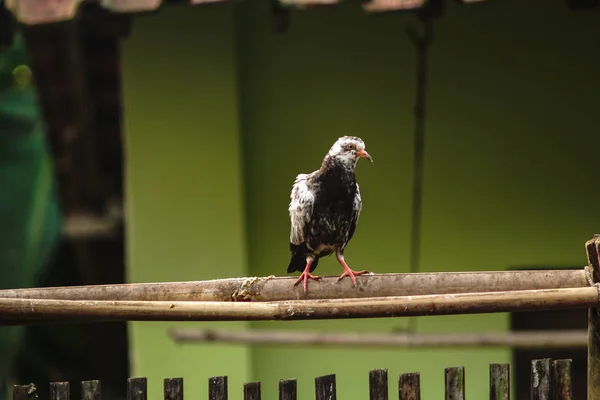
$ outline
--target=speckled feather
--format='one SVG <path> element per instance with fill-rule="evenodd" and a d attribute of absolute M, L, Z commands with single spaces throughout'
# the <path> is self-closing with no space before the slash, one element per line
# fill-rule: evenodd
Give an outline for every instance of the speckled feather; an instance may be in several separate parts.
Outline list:
<path fill-rule="evenodd" d="M 316 268 L 320 257 L 327 256 L 337 251 L 342 252 L 353 236 L 362 208 L 362 202 L 359 187 L 356 181 L 354 172 L 357 160 L 353 154 L 349 158 L 350 151 L 344 149 L 348 143 L 354 143 L 357 149 L 364 149 L 364 143 L 360 138 L 345 136 L 336 141 L 324 159 L 321 168 L 309 174 L 298 174 L 291 190 L 289 210 L 291 222 L 290 243 L 291 259 L 288 268 L 288 273 L 305 270 L 307 255 L 315 257 L 310 269 L 311 273 Z"/>

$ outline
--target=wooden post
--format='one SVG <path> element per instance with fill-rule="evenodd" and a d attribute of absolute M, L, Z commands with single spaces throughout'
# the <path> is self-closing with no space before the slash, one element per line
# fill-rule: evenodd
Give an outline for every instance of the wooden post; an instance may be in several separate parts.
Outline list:
<path fill-rule="evenodd" d="M 101 382 L 98 380 L 91 380 L 89 381 L 82 381 L 81 386 L 81 400 L 101 400 Z"/>
<path fill-rule="evenodd" d="M 12 400 L 31 400 L 38 399 L 37 390 L 36 386 L 32 383 L 28 385 L 17 385 L 13 386 L 13 395 Z"/>
<path fill-rule="evenodd" d="M 336 378 L 335 374 L 331 374 L 325 376 L 317 377 L 315 380 L 316 400 L 336 400 Z"/>
<path fill-rule="evenodd" d="M 261 386 L 260 382 L 251 382 L 249 383 L 245 383 L 244 386 L 244 400 L 261 400 Z"/>
<path fill-rule="evenodd" d="M 548 358 L 544 359 L 532 360 L 531 365 L 531 400 L 551 400 L 551 359 Z"/>
<path fill-rule="evenodd" d="M 287 380 L 279 380 L 279 400 L 297 400 L 297 383 L 296 379 L 291 379 Z"/>
<path fill-rule="evenodd" d="M 489 400 L 510 400 L 510 368 L 509 364 L 490 364 L 490 393 Z"/>
<path fill-rule="evenodd" d="M 369 388 L 370 400 L 388 400 L 388 373 L 387 369 L 376 369 L 370 371 L 369 376 Z"/>
<path fill-rule="evenodd" d="M 163 386 L 164 386 L 164 400 L 184 400 L 183 391 L 183 378 L 165 378 Z"/>
<path fill-rule="evenodd" d="M 70 389 L 69 382 L 51 382 L 50 385 L 50 400 L 70 400 Z"/>
<path fill-rule="evenodd" d="M 587 391 L 587 400 L 600 400 L 600 308 L 595 308 L 589 308 L 588 313 L 588 356 Z M 592 280 L 596 284 L 600 282 L 600 235 L 595 235 L 592 239 L 586 242 L 586 252 Z"/>
<path fill-rule="evenodd" d="M 129 378 L 127 384 L 128 382 L 127 389 L 127 400 L 147 400 L 147 378 L 142 377 L 140 378 Z"/>
<path fill-rule="evenodd" d="M 209 380 L 209 400 L 228 400 L 228 381 L 227 376 L 221 376 L 219 377 L 211 377 Z"/>
<path fill-rule="evenodd" d="M 445 368 L 445 400 L 465 400 L 465 371 L 464 367 L 455 367 L 451 368 Z"/>
<path fill-rule="evenodd" d="M 409 373 L 401 374 L 398 381 L 399 399 L 402 400 L 421 400 L 420 391 L 420 375 L 417 371 L 417 373 Z"/>
<path fill-rule="evenodd" d="M 554 360 L 552 363 L 552 400 L 572 400 L 572 391 L 571 370 L 572 360 L 568 359 L 563 360 Z"/>

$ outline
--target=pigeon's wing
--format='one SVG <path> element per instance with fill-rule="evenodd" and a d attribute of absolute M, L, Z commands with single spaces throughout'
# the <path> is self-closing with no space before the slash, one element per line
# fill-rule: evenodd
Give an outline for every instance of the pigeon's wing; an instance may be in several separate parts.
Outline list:
<path fill-rule="evenodd" d="M 290 243 L 294 245 L 298 245 L 304 242 L 308 229 L 308 225 L 311 219 L 314 203 L 314 194 L 308 186 L 309 174 L 299 174 L 294 182 L 290 196 L 290 200 L 289 211 L 291 222 Z"/>
<path fill-rule="evenodd" d="M 350 224 L 349 230 L 348 237 L 343 247 L 345 247 L 352 238 L 356 228 L 362 208 L 362 201 L 361 197 L 358 182 L 356 185 L 356 193 L 353 204 L 353 209 Z"/>

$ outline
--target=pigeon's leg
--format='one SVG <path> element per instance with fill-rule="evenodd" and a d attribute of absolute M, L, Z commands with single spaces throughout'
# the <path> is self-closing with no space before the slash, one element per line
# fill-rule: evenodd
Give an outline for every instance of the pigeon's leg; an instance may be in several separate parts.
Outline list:
<path fill-rule="evenodd" d="M 350 276 L 351 280 L 356 287 L 356 280 L 355 276 L 367 273 L 368 271 L 365 270 L 361 271 L 353 271 L 347 264 L 344 259 L 344 257 L 343 252 L 337 252 L 336 255 L 338 262 L 343 266 L 344 270 L 343 274 L 338 278 L 338 282 L 346 276 Z"/>
<path fill-rule="evenodd" d="M 307 261 L 305 269 L 301 275 L 299 277 L 294 284 L 294 286 L 295 286 L 302 281 L 303 281 L 303 287 L 305 294 L 307 291 L 307 283 L 309 278 L 315 280 L 320 280 L 321 278 L 322 277 L 312 275 L 310 272 L 310 269 L 314 259 L 308 256 L 306 261 Z"/>

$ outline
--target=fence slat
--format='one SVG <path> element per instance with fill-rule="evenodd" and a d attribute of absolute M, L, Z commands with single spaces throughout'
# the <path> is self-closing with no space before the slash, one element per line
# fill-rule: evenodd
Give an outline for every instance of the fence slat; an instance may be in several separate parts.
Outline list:
<path fill-rule="evenodd" d="M 531 400 L 550 400 L 551 380 L 551 359 L 548 358 L 544 359 L 532 360 L 531 365 Z"/>
<path fill-rule="evenodd" d="M 336 400 L 336 374 L 327 375 L 315 378 L 316 396 L 316 400 Z"/>
<path fill-rule="evenodd" d="M 13 395 L 12 400 L 29 400 L 38 399 L 37 390 L 36 386 L 32 383 L 26 385 L 13 385 Z"/>
<path fill-rule="evenodd" d="M 572 400 L 572 384 L 571 380 L 572 360 L 568 359 L 563 360 L 554 360 L 552 363 L 552 400 Z"/>
<path fill-rule="evenodd" d="M 370 400 L 388 400 L 388 373 L 387 369 L 376 369 L 370 371 L 369 376 L 369 386 Z"/>
<path fill-rule="evenodd" d="M 490 364 L 490 400 L 510 400 L 510 364 Z"/>
<path fill-rule="evenodd" d="M 51 382 L 50 385 L 50 400 L 70 400 L 70 393 L 69 382 Z"/>
<path fill-rule="evenodd" d="M 81 396 L 82 400 L 101 400 L 101 382 L 98 380 L 90 380 L 88 381 L 82 381 L 81 386 Z"/>
<path fill-rule="evenodd" d="M 588 309 L 588 332 L 587 375 L 587 395 L 588 399 L 596 399 L 600 398 L 600 308 L 597 304 L 593 307 Z M 596 284 L 600 282 L 600 234 L 594 234 L 592 239 L 587 241 L 585 245 L 587 258 L 592 280 Z"/>
<path fill-rule="evenodd" d="M 406 373 L 399 376 L 398 386 L 399 394 L 399 400 L 421 400 L 420 391 L 420 373 Z"/>
<path fill-rule="evenodd" d="M 143 377 L 138 378 L 129 378 L 127 382 L 128 383 L 127 388 L 127 400 L 147 400 L 147 378 Z"/>
<path fill-rule="evenodd" d="M 464 367 L 453 367 L 451 368 L 445 368 L 445 400 L 465 400 L 465 374 Z"/>
<path fill-rule="evenodd" d="M 261 400 L 261 386 L 260 382 L 251 382 L 247 383 L 244 383 L 244 400 Z"/>
<path fill-rule="evenodd" d="M 164 381 L 164 400 L 183 400 L 183 378 L 165 378 Z"/>
<path fill-rule="evenodd" d="M 227 376 L 221 376 L 219 377 L 213 377 L 209 378 L 209 400 L 228 400 L 228 380 Z"/>
<path fill-rule="evenodd" d="M 286 380 L 279 380 L 279 400 L 297 400 L 297 383 L 296 379 L 290 379 Z"/>

